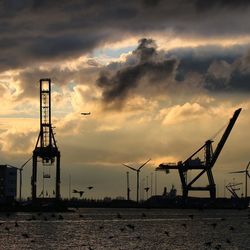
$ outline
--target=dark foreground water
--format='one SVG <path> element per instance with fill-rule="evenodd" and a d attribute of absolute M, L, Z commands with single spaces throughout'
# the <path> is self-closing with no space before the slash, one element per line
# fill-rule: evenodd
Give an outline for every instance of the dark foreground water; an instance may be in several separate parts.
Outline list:
<path fill-rule="evenodd" d="M 182 210 L 164 209 L 160 210 L 152 209 L 80 209 L 74 213 L 55 214 L 49 213 L 37 214 L 39 213 L 18 213 L 12 214 L 0 213 L 0 249 L 43 249 L 47 250 L 52 249 L 117 249 L 190 249 L 250 249 L 250 210 Z"/>

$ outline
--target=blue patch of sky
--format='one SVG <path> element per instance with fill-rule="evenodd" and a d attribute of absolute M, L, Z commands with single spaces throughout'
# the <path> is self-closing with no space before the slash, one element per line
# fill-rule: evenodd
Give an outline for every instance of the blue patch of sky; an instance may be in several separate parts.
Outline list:
<path fill-rule="evenodd" d="M 130 46 L 116 49 L 108 48 L 102 49 L 98 49 L 94 50 L 93 55 L 95 57 L 105 56 L 107 57 L 114 58 L 118 58 L 122 55 L 120 54 L 125 54 L 130 52 L 134 50 L 137 46 L 138 45 L 132 45 L 134 46 Z"/>

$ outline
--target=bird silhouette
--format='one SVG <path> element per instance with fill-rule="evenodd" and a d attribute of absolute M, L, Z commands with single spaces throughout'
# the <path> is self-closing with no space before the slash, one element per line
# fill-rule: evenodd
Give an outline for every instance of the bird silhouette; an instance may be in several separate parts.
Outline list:
<path fill-rule="evenodd" d="M 168 236 L 169 236 L 169 232 L 168 231 L 164 231 L 164 233 Z"/>
<path fill-rule="evenodd" d="M 142 213 L 142 217 L 145 218 L 146 216 L 146 214 L 144 213 Z"/>
<path fill-rule="evenodd" d="M 204 245 L 209 247 L 213 244 L 212 243 L 210 240 L 209 242 L 205 242 Z"/>
<path fill-rule="evenodd" d="M 75 189 L 74 188 L 73 193 L 78 193 L 81 198 L 82 196 L 84 192 L 84 191 L 81 190 L 79 191 Z"/>
<path fill-rule="evenodd" d="M 226 242 L 229 244 L 231 244 L 231 240 L 230 239 L 226 239 Z"/>
<path fill-rule="evenodd" d="M 81 214 L 78 215 L 80 216 L 78 217 L 83 218 L 83 215 Z"/>
<path fill-rule="evenodd" d="M 217 244 L 215 247 L 215 249 L 219 250 L 219 248 L 220 250 L 222 246 L 221 245 L 221 244 Z"/>
<path fill-rule="evenodd" d="M 215 229 L 217 225 L 217 223 L 212 223 L 211 226 Z"/>
<path fill-rule="evenodd" d="M 11 230 L 6 226 L 5 229 L 7 231 Z"/>
<path fill-rule="evenodd" d="M 127 224 L 126 226 L 134 231 L 135 227 L 135 226 L 131 224 Z"/>
<path fill-rule="evenodd" d="M 230 225 L 229 230 L 234 231 L 235 229 L 232 225 L 231 227 Z"/>
<path fill-rule="evenodd" d="M 89 190 L 93 189 L 93 186 L 89 186 L 87 187 Z"/>
<path fill-rule="evenodd" d="M 103 229 L 104 227 L 105 226 L 100 226 L 99 229 Z"/>
<path fill-rule="evenodd" d="M 59 215 L 58 218 L 59 220 L 63 220 L 64 219 L 62 215 Z"/>
<path fill-rule="evenodd" d="M 184 223 L 181 225 L 185 228 L 187 228 L 187 227 L 186 223 Z"/>
<path fill-rule="evenodd" d="M 26 233 L 22 233 L 22 236 L 25 238 L 29 238 L 29 235 Z"/>

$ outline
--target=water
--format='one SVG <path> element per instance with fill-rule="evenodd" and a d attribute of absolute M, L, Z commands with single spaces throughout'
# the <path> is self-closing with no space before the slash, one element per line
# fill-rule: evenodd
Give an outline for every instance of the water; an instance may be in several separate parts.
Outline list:
<path fill-rule="evenodd" d="M 59 214 L 45 213 L 41 214 L 33 213 L 15 213 L 7 217 L 5 212 L 0 214 L 0 249 L 44 249 L 48 250 L 63 249 L 133 249 L 172 249 L 176 250 L 181 249 L 219 249 L 219 245 L 224 249 L 250 249 L 250 227 L 249 210 L 207 210 L 201 211 L 197 210 L 151 209 L 89 209 L 80 209 L 74 213 L 67 213 Z M 16 221 L 18 226 L 14 225 Z M 63 218 L 59 218 L 60 214 Z"/>

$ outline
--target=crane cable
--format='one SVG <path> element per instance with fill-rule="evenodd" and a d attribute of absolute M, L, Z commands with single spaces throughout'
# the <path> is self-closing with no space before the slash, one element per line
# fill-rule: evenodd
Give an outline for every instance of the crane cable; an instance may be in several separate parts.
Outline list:
<path fill-rule="evenodd" d="M 227 126 L 229 124 L 228 123 L 224 124 L 211 138 L 210 139 L 211 141 L 215 139 Z"/>

